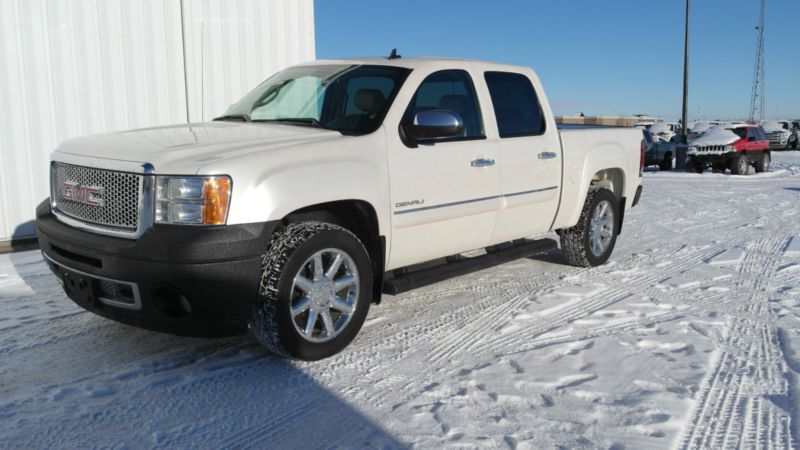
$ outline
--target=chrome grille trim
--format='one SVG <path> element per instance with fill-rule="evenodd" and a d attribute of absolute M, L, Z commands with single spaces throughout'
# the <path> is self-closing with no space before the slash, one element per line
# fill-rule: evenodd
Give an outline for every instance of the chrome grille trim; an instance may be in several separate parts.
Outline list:
<path fill-rule="evenodd" d="M 75 219 L 104 227 L 124 230 L 130 232 L 135 232 L 138 227 L 138 219 L 144 175 L 71 165 L 55 161 L 52 165 L 54 186 L 52 194 L 55 207 L 58 211 Z M 102 188 L 103 194 L 100 205 L 89 204 L 65 197 L 64 190 L 68 183 L 75 183 L 75 186 L 98 186 Z"/>
<path fill-rule="evenodd" d="M 61 222 L 72 227 L 98 234 L 130 239 L 138 239 L 153 223 L 155 179 L 153 166 L 148 163 L 139 163 L 91 158 L 55 152 L 51 166 L 51 210 L 54 216 Z M 137 180 L 138 186 L 136 194 L 138 203 L 133 206 L 134 211 L 128 213 L 135 217 L 135 223 L 110 220 L 97 220 L 97 216 L 87 215 L 81 215 L 79 210 L 65 207 L 61 208 L 59 204 L 59 196 L 56 191 L 58 185 L 58 167 L 67 166 L 77 167 L 93 176 L 132 177 Z M 81 183 L 85 180 L 76 180 Z"/>

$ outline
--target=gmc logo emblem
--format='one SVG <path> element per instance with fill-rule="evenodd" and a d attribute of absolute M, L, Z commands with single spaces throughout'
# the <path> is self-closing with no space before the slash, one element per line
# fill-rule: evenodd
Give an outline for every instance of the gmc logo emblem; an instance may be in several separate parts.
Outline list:
<path fill-rule="evenodd" d="M 70 181 L 64 181 L 62 184 L 62 189 L 61 196 L 63 200 L 68 200 L 88 205 L 101 207 L 105 206 L 105 200 L 103 197 L 105 193 L 105 188 L 98 186 L 83 186 L 76 182 Z"/>

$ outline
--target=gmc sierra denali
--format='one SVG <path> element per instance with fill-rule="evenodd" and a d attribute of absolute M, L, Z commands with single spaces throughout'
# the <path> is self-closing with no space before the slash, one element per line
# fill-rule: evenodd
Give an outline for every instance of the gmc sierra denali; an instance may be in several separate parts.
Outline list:
<path fill-rule="evenodd" d="M 538 76 L 529 68 L 462 60 L 391 57 L 385 58 L 321 61 L 290 67 L 267 79 L 215 121 L 133 130 L 73 139 L 62 143 L 51 156 L 51 197 L 37 207 L 37 228 L 43 255 L 70 299 L 89 311 L 123 323 L 181 335 L 220 336 L 250 332 L 271 351 L 286 357 L 313 360 L 331 356 L 346 347 L 361 329 L 371 303 L 379 303 L 382 293 L 397 293 L 524 256 L 557 248 L 553 239 L 527 239 L 548 231 L 557 231 L 565 261 L 582 267 L 603 264 L 612 252 L 626 210 L 636 204 L 641 193 L 642 131 L 634 129 L 558 129 Z"/>

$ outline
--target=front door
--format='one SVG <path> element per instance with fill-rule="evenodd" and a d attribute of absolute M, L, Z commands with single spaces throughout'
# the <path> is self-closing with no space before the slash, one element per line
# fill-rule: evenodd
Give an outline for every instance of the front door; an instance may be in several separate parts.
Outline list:
<path fill-rule="evenodd" d="M 477 96 L 469 73 L 463 70 L 447 70 L 432 73 L 424 79 L 409 103 L 400 124 L 411 123 L 419 111 L 442 109 L 454 112 L 463 120 L 464 128 L 460 136 L 437 141 L 413 143 L 403 139 L 398 128 L 387 126 L 390 174 L 390 196 L 393 227 L 388 268 L 397 268 L 485 246 L 490 242 L 499 205 L 496 143 L 487 140 Z"/>

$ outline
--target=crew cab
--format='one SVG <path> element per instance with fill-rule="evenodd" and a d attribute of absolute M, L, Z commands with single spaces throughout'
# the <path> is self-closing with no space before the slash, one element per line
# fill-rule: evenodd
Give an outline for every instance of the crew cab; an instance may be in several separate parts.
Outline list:
<path fill-rule="evenodd" d="M 714 172 L 723 173 L 728 168 L 734 175 L 745 175 L 749 173 L 749 169 L 752 164 L 757 172 L 769 172 L 770 158 L 770 144 L 764 131 L 760 126 L 741 124 L 733 125 L 720 125 L 713 127 L 692 142 L 687 153 L 688 159 L 685 167 L 688 172 L 702 173 L 706 168 L 711 167 Z"/>
<path fill-rule="evenodd" d="M 43 254 L 70 299 L 91 312 L 123 323 L 181 335 L 220 336 L 250 332 L 270 350 L 285 357 L 313 360 L 331 356 L 346 347 L 359 332 L 371 303 L 378 303 L 383 293 L 394 294 L 524 256 L 557 248 L 555 241 L 537 235 L 556 230 L 566 262 L 580 266 L 602 265 L 611 255 L 627 209 L 637 204 L 641 191 L 642 131 L 630 129 L 594 129 L 558 130 L 539 77 L 529 68 L 475 61 L 392 57 L 321 61 L 286 68 L 260 84 L 215 121 L 149 128 L 73 139 L 62 143 L 51 156 L 51 197 L 37 208 L 37 228 Z"/>

